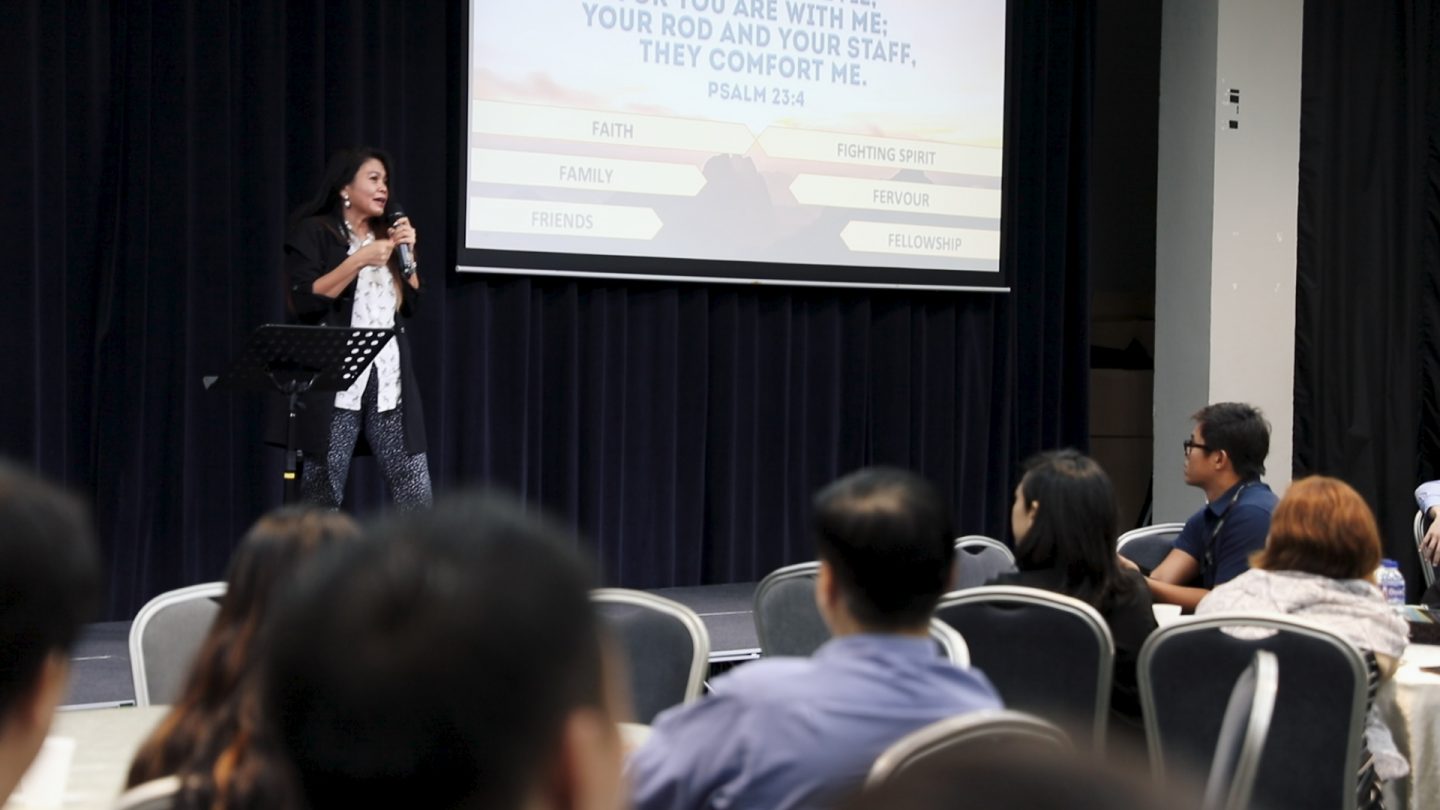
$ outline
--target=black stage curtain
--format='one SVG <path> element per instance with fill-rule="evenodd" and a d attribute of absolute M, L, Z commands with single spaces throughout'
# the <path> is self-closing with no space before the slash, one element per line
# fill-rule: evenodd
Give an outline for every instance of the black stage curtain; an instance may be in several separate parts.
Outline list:
<path fill-rule="evenodd" d="M 1399 0 L 1385 3 L 1307 3 L 1305 7 L 1301 119 L 1295 397 L 1295 473 L 1336 475 L 1353 484 L 1375 508 L 1387 555 L 1401 561 L 1413 596 L 1421 586 L 1410 526 L 1416 507 L 1411 493 L 1419 481 L 1440 477 L 1440 220 L 1440 7 L 1423 0 Z"/>
<path fill-rule="evenodd" d="M 312 191 L 327 153 L 351 142 L 383 146 L 396 157 L 394 192 L 418 225 L 428 297 L 413 334 L 438 487 L 495 483 L 559 514 L 589 539 L 608 584 L 649 587 L 749 580 L 813 554 L 806 523 L 810 493 L 829 479 L 863 464 L 888 463 L 920 469 L 954 498 L 961 528 L 1004 536 L 1015 463 L 1040 447 L 1085 443 L 1088 298 L 1085 209 L 1092 27 L 1090 4 L 1011 3 L 1006 263 L 1017 291 L 1007 295 L 656 284 L 457 276 L 452 267 L 465 55 L 465 6 L 460 2 L 30 0 L 7 12 L 3 65 L 12 92 L 0 141 L 11 247 L 0 311 L 8 389 L 0 398 L 4 453 L 70 485 L 93 501 L 110 571 L 109 616 L 122 618 L 162 590 L 219 577 L 240 532 L 279 498 L 279 452 L 261 445 L 262 400 L 201 390 L 200 377 L 223 369 L 256 324 L 283 319 L 278 260 L 287 211 Z M 378 509 L 381 485 L 372 463 L 360 461 L 349 501 L 362 514 Z"/>

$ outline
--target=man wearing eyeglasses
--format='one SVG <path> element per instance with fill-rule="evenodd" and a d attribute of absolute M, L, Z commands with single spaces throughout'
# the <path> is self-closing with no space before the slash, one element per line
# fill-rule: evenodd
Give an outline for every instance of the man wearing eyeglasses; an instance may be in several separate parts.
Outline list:
<path fill-rule="evenodd" d="M 1215 587 L 1248 570 L 1250 555 L 1264 548 L 1272 514 L 1278 499 L 1261 478 L 1269 448 L 1269 425 L 1256 407 L 1241 403 L 1215 403 L 1191 416 L 1195 423 L 1191 436 L 1183 442 L 1185 483 L 1204 490 L 1207 504 L 1186 522 L 1170 553 L 1146 578 L 1154 601 L 1192 609 Z M 1122 566 L 1136 568 L 1135 564 L 1121 557 Z"/>

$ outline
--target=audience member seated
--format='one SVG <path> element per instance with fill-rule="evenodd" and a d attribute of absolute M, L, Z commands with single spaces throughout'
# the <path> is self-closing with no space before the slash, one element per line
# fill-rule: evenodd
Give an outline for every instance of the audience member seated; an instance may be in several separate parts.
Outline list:
<path fill-rule="evenodd" d="M 620 688 L 617 678 L 605 678 L 597 616 L 589 600 L 591 576 L 573 553 L 574 539 L 496 495 L 443 501 L 432 510 L 404 515 L 371 531 L 358 543 L 338 546 L 300 574 L 294 589 L 277 610 L 272 650 L 266 669 L 265 710 L 310 809 L 382 807 L 615 810 L 622 802 L 620 734 L 615 720 L 624 703 L 605 687 Z"/>
<path fill-rule="evenodd" d="M 1424 513 L 1425 529 L 1419 543 L 1418 553 L 1433 567 L 1440 568 L 1440 480 L 1424 482 L 1414 491 L 1418 509 Z M 1436 580 L 1419 599 L 1411 599 L 1411 603 L 1418 603 L 1430 605 L 1440 605 L 1440 580 Z"/>
<path fill-rule="evenodd" d="M 1069 449 L 1041 454 L 1027 462 L 1026 471 L 1015 490 L 1011 521 L 1016 547 L 1017 573 L 1001 575 L 993 584 L 1019 585 L 1062 593 L 1090 604 L 1105 618 L 1114 639 L 1116 650 L 1111 710 L 1138 734 L 1143 734 L 1136 671 L 1139 651 L 1156 624 L 1149 591 L 1140 573 L 1120 568 L 1114 549 L 1116 510 L 1112 483 L 1099 464 L 1079 452 Z"/>
<path fill-rule="evenodd" d="M 1252 570 L 1217 588 L 1201 602 L 1197 614 L 1240 611 L 1284 614 L 1311 621 L 1342 636 L 1363 651 L 1373 655 L 1378 671 L 1372 675 L 1390 677 L 1407 647 L 1408 624 L 1388 606 L 1374 579 L 1382 553 L 1376 521 L 1364 499 L 1348 484 L 1333 478 L 1315 476 L 1293 483 L 1275 510 L 1266 547 L 1254 557 Z M 1408 773 L 1408 766 L 1373 706 L 1367 717 L 1365 735 L 1368 750 L 1375 756 L 1375 773 L 1382 779 L 1398 778 Z"/>
<path fill-rule="evenodd" d="M 131 766 L 127 787 L 171 775 L 180 777 L 181 789 L 175 800 L 176 808 L 254 808 L 283 806 L 288 800 L 287 786 L 275 764 L 274 754 L 261 737 L 259 690 L 260 656 L 266 645 L 266 624 L 276 593 L 301 565 L 327 546 L 358 539 L 359 527 L 342 513 L 305 507 L 284 507 L 263 517 L 251 527 L 233 555 L 226 578 L 228 588 L 215 621 L 201 647 L 176 705 L 142 746 Z"/>
<path fill-rule="evenodd" d="M 1269 426 L 1258 408 L 1243 403 L 1216 403 L 1199 410 L 1192 418 L 1195 422 L 1191 437 L 1183 441 L 1185 484 L 1203 489 L 1207 504 L 1186 522 L 1173 550 L 1146 578 L 1155 602 L 1177 604 L 1191 611 L 1211 589 L 1247 571 L 1250 555 L 1263 548 L 1277 497 L 1260 478 L 1269 449 Z M 1121 557 L 1121 565 L 1138 571 L 1134 563 Z"/>
<path fill-rule="evenodd" d="M 1052 752 L 1024 752 L 1008 746 L 977 758 L 972 750 L 941 752 L 895 775 L 884 783 L 860 793 L 841 806 L 839 810 L 1200 810 L 1199 788 L 1180 794 L 1162 794 L 1148 776 L 1148 765 L 1142 759 L 1120 765 L 1074 756 L 1057 756 Z"/>
<path fill-rule="evenodd" d="M 935 605 L 950 581 L 954 552 L 950 513 L 934 487 L 914 474 L 893 469 L 865 469 L 848 476 L 823 489 L 814 500 L 814 533 L 820 564 L 815 598 L 833 637 L 809 658 L 773 658 L 743 665 L 713 682 L 713 695 L 661 714 L 645 744 L 630 757 L 629 768 L 637 810 L 698 810 L 702 808 L 765 808 L 769 810 L 828 807 L 862 783 L 875 758 L 891 743 L 910 732 L 946 716 L 1002 706 L 995 690 L 979 671 L 959 669 L 940 657 L 926 632 Z"/>
<path fill-rule="evenodd" d="M 53 713 L 64 693 L 69 672 L 69 652 L 84 622 L 92 618 L 98 602 L 100 573 L 98 556 L 88 515 L 76 500 L 28 473 L 6 464 L 0 464 L 0 806 L 5 802 L 40 749 L 49 728 Z"/>

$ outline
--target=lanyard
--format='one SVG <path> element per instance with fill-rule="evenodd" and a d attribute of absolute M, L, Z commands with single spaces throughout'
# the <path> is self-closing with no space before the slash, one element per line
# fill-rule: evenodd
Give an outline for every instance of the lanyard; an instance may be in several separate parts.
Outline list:
<path fill-rule="evenodd" d="M 1231 511 L 1238 502 L 1243 492 L 1252 482 L 1247 481 L 1238 487 L 1230 501 L 1222 512 L 1220 517 L 1210 535 L 1209 542 L 1207 543 L 1202 564 L 1202 579 L 1210 579 L 1213 583 L 1215 558 L 1215 547 L 1219 536 Z"/>

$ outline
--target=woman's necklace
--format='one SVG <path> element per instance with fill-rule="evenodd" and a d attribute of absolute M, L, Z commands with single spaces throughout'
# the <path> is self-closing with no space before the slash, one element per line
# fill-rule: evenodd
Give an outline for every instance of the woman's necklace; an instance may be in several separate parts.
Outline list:
<path fill-rule="evenodd" d="M 342 215 L 341 220 L 347 236 L 347 240 L 353 244 L 358 243 L 363 246 L 371 239 L 372 235 L 367 227 L 367 232 L 363 237 L 357 234 L 355 230 L 352 226 L 348 218 Z"/>

